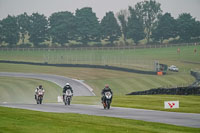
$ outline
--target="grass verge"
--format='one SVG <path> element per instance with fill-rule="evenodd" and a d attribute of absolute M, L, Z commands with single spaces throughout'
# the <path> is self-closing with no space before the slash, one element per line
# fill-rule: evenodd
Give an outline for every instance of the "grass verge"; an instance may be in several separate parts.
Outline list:
<path fill-rule="evenodd" d="M 188 96 L 174 95 L 147 95 L 129 96 L 116 96 L 114 95 L 112 104 L 110 106 L 117 107 L 136 108 L 141 109 L 157 110 L 164 111 L 174 112 L 193 113 L 200 113 L 200 105 L 199 100 L 200 102 L 200 96 L 196 96 L 192 95 Z M 74 103 L 81 104 L 91 104 L 95 105 L 96 104 L 101 105 L 101 102 L 100 97 L 74 97 L 72 102 Z M 179 108 L 177 109 L 164 109 L 164 101 L 179 101 Z"/>
<path fill-rule="evenodd" d="M 140 95 L 138 96 L 118 96 L 113 98 L 113 101 L 112 106 L 122 107 L 135 108 L 145 109 L 156 110 L 167 111 L 176 112 L 195 113 L 200 113 L 200 105 L 199 100 L 200 102 L 200 96 L 191 96 L 171 95 Z M 179 101 L 179 108 L 177 109 L 164 109 L 164 101 Z"/>
<path fill-rule="evenodd" d="M 15 109 L 3 107 L 0 107 L 0 114 L 1 118 L 0 121 L 0 133 L 34 133 L 38 132 L 47 133 L 95 133 L 110 132 L 123 133 L 125 132 L 144 133 L 144 132 L 153 133 L 157 132 L 162 133 L 170 132 L 177 133 L 200 132 L 200 128 L 193 128 L 177 126 L 165 124 L 132 120 L 116 118 L 106 117 L 94 116 L 75 114 L 53 113 L 47 113 L 34 111 L 30 111 L 21 109 Z"/>

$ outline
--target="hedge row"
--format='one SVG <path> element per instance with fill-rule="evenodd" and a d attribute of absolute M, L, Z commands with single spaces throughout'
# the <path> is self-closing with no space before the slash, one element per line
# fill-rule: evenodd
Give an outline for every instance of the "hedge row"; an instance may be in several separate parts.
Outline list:
<path fill-rule="evenodd" d="M 191 71 L 191 75 L 195 77 L 196 81 L 190 86 L 195 86 L 193 87 L 198 86 L 200 85 L 200 73 L 198 72 Z"/>
<path fill-rule="evenodd" d="M 126 95 L 155 95 L 160 94 L 175 95 L 200 95 L 200 87 L 179 87 L 175 88 L 162 88 L 152 89 L 144 91 L 133 92 Z"/>

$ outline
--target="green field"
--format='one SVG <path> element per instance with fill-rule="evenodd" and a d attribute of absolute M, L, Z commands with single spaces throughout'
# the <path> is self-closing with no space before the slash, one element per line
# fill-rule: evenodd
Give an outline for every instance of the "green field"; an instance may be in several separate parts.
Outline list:
<path fill-rule="evenodd" d="M 53 83 L 46 81 L 35 79 L 18 78 L 4 77 L 0 77 L 0 93 L 1 91 L 0 98 L 0 102 L 23 103 L 35 103 L 34 96 L 36 87 L 37 87 L 41 84 L 43 85 L 45 90 L 46 90 L 44 98 L 44 102 L 56 102 L 57 100 L 57 96 L 61 95 L 62 89 L 58 86 Z"/>
<path fill-rule="evenodd" d="M 46 62 L 56 64 L 54 63 L 61 64 L 86 64 L 107 65 L 118 66 L 132 68 L 137 69 L 150 70 L 154 70 L 154 65 L 155 59 L 162 63 L 169 65 L 173 64 L 178 66 L 182 72 L 186 72 L 192 68 L 196 68 L 199 64 L 195 64 L 200 62 L 200 45 L 196 46 L 186 46 L 176 47 L 162 48 L 140 49 L 116 49 L 112 48 L 108 49 L 97 48 L 93 48 L 89 50 L 80 48 L 78 49 L 38 49 L 34 50 L 34 49 L 7 50 L 0 51 L 0 60 L 24 61 L 33 62 L 38 62 L 42 63 Z M 178 55 L 177 48 L 181 48 L 181 52 Z M 197 53 L 193 53 L 195 48 L 197 49 Z"/>
<path fill-rule="evenodd" d="M 200 113 L 200 105 L 199 100 L 200 102 L 200 96 L 187 96 L 169 95 L 139 95 L 137 96 L 119 96 L 113 99 L 113 103 L 112 106 L 122 107 L 135 108 L 145 109 L 156 110 L 166 111 L 175 112 L 195 113 Z M 164 101 L 179 101 L 179 104 L 180 108 L 176 109 L 164 109 Z"/>
<path fill-rule="evenodd" d="M 162 76 L 139 74 L 125 72 L 91 68 L 76 68 L 64 67 L 42 66 L 31 65 L 15 64 L 0 63 L 0 72 L 11 72 L 40 73 L 55 74 L 82 80 L 93 88 L 96 95 L 99 96 L 101 90 L 105 84 L 109 84 L 113 91 L 115 95 L 119 96 L 123 96 L 128 93 L 135 91 L 140 91 L 160 87 L 167 87 L 186 86 L 191 84 L 196 80 L 190 74 L 191 69 L 200 70 L 200 46 L 185 46 L 179 47 L 181 50 L 180 54 L 177 54 L 177 47 L 163 48 L 139 49 L 121 49 L 99 50 L 95 49 L 89 50 L 80 49 L 66 50 L 62 49 L 58 50 L 45 51 L 42 49 L 35 51 L 30 50 L 28 51 L 21 51 L 17 50 L 11 51 L 3 50 L 5 51 L 0 51 L 0 60 L 11 60 L 20 61 L 39 62 L 43 62 L 45 61 L 43 57 L 48 54 L 50 58 L 49 59 L 55 58 L 62 56 L 64 61 L 58 63 L 71 63 L 69 62 L 64 62 L 70 60 L 67 59 L 75 57 L 80 58 L 76 61 L 81 60 L 81 61 L 77 63 L 83 63 L 83 58 L 89 62 L 94 63 L 98 62 L 98 58 L 103 60 L 103 56 L 107 56 L 108 62 L 112 62 L 112 58 L 118 58 L 119 62 L 122 61 L 128 61 L 129 59 L 133 59 L 132 64 L 137 63 L 137 60 L 150 60 L 148 61 L 158 60 L 162 63 L 170 65 L 173 64 L 179 67 L 180 71 L 179 73 L 172 72 L 168 72 L 166 76 Z M 197 49 L 197 53 L 195 55 L 193 51 L 195 47 Z M 78 62 L 70 62 L 72 63 L 76 63 Z M 138 67 L 133 67 L 136 69 Z M 65 58 L 68 60 L 64 60 Z M 125 59 L 128 58 L 128 60 Z"/>
<path fill-rule="evenodd" d="M 178 96 L 168 95 L 134 96 L 125 96 L 125 94 L 135 91 L 147 90 L 151 88 L 164 87 L 187 86 L 196 80 L 190 74 L 190 69 L 200 70 L 200 46 L 181 47 L 181 54 L 176 54 L 177 47 L 151 49 L 103 50 L 70 50 L 48 51 L 0 51 L 0 60 L 26 61 L 31 62 L 65 63 L 77 64 L 88 64 L 111 65 L 147 70 L 152 70 L 152 64 L 156 59 L 161 63 L 178 66 L 181 71 L 177 73 L 169 72 L 164 76 L 148 75 L 101 69 L 89 68 L 79 68 L 30 65 L 16 64 L 0 63 L 0 72 L 13 72 L 36 73 L 54 74 L 82 80 L 94 89 L 94 93 L 98 96 L 94 97 L 74 97 L 72 103 L 75 104 L 100 104 L 100 92 L 105 84 L 109 84 L 113 91 L 114 95 L 112 106 L 126 107 L 159 110 L 163 110 L 163 101 L 176 100 L 180 100 L 180 108 L 173 110 L 165 110 L 166 111 L 196 113 L 200 113 L 199 96 Z M 127 132 L 174 132 L 200 132 L 200 129 L 182 127 L 164 124 L 122 119 L 74 114 L 44 113 L 40 112 L 6 108 L 0 107 L 0 133 L 6 133 L 41 132 L 45 133 L 64 132 Z M 7 102 L 30 103 L 34 102 L 34 90 L 37 85 L 42 84 L 46 90 L 44 102 L 56 102 L 57 95 L 60 95 L 62 91 L 58 86 L 50 82 L 34 79 L 4 77 L 0 77 L 0 102 Z M 194 48 L 197 48 L 197 54 L 193 52 Z M 12 94 L 15 94 L 14 98 Z"/>
<path fill-rule="evenodd" d="M 85 133 L 102 132 L 142 132 L 140 133 L 147 132 L 151 133 L 156 132 L 171 132 L 176 133 L 199 132 L 200 130 L 199 128 L 191 128 L 158 123 L 147 122 L 135 120 L 129 120 L 125 119 L 104 117 L 65 113 L 46 113 L 34 111 L 29 111 L 21 109 L 15 109 L 0 107 L 0 133 L 29 133 L 34 132 L 53 133 L 72 132 L 77 133 L 81 132 Z M 45 93 L 44 102 L 56 102 L 56 94 L 59 94 L 61 91 L 58 86 L 47 81 L 33 79 L 0 77 L 0 87 L 1 97 L 0 101 L 3 100 L 4 102 L 6 96 L 11 101 L 6 102 L 11 102 L 30 103 L 34 102 L 34 97 L 33 97 L 35 85 L 42 84 L 45 86 Z M 156 96 L 115 96 L 113 100 L 113 106 L 129 107 L 150 109 L 159 110 L 163 110 L 163 104 L 164 100 L 180 100 L 180 109 L 170 110 L 166 110 L 164 111 L 186 112 L 199 113 L 200 108 L 199 104 L 200 96 L 184 96 L 158 95 Z M 74 97 L 72 103 L 91 104 L 100 104 L 100 97 Z M 16 94 L 14 96 L 11 94 Z M 7 95 L 4 93 L 7 92 Z"/>
<path fill-rule="evenodd" d="M 146 96 L 124 96 L 125 91 L 127 93 L 132 91 L 136 91 L 133 87 L 132 89 L 130 83 L 128 84 L 121 84 L 121 88 L 113 88 L 114 96 L 113 102 L 113 106 L 129 107 L 147 109 L 159 110 L 163 110 L 163 106 L 164 101 L 170 101 L 179 100 L 181 108 L 173 110 L 164 110 L 166 111 L 186 112 L 195 113 L 199 113 L 200 107 L 199 101 L 200 97 L 198 96 L 178 96 L 168 95 Z M 0 102 L 26 102 L 31 103 L 35 102 L 34 99 L 34 91 L 35 87 L 42 83 L 46 91 L 45 95 L 44 102 L 57 102 L 57 96 L 62 94 L 62 89 L 53 83 L 41 80 L 20 78 L 0 77 L 0 89 L 1 95 Z M 97 95 L 97 97 L 74 97 L 72 103 L 75 104 L 100 104 L 100 96 L 101 86 L 103 86 L 106 81 L 111 80 L 109 81 L 115 80 L 119 78 L 118 82 L 128 82 L 122 79 L 126 76 L 135 76 L 131 78 L 126 78 L 131 80 L 132 82 L 132 78 L 139 78 L 145 80 L 144 75 L 135 74 L 115 71 L 98 69 L 98 75 L 93 73 L 97 70 L 95 69 L 80 68 L 78 71 L 80 80 L 81 79 L 85 78 L 85 81 L 90 81 L 91 85 L 89 86 L 95 85 L 92 81 L 101 81 L 102 83 L 96 85 L 96 89 L 94 91 Z M 53 74 L 62 75 L 70 77 L 75 77 L 75 68 L 66 68 L 52 67 L 25 65 L 19 65 L 3 64 L 7 66 L 6 71 L 12 68 L 18 72 L 28 72 L 30 71 L 34 73 L 40 72 Z M 160 76 L 151 76 L 156 78 L 150 81 L 154 84 L 154 80 L 159 80 L 163 77 L 163 81 L 167 80 L 166 76 L 158 77 Z M 112 83 L 111 81 L 111 86 L 112 88 L 115 84 L 120 85 L 120 84 L 116 82 Z M 144 83 L 140 82 L 142 84 L 140 90 L 143 89 L 142 86 L 144 87 Z M 110 77 L 108 78 L 103 81 L 104 76 Z M 150 82 L 145 86 L 147 87 L 150 86 Z M 173 78 L 175 79 L 170 81 L 176 81 L 177 79 Z M 127 89 L 123 89 L 126 85 Z M 19 69 L 23 67 L 25 69 Z M 150 78 L 148 75 L 146 78 Z M 186 77 L 182 77 L 183 80 Z M 89 80 L 87 78 L 93 78 Z M 135 82 L 139 82 L 136 79 Z M 127 87 L 129 84 L 130 88 Z"/>
<path fill-rule="evenodd" d="M 186 96 L 164 95 L 157 95 L 155 96 L 151 95 L 147 96 L 114 96 L 112 106 L 122 107 L 139 108 L 143 109 L 160 110 L 178 112 L 199 113 L 200 113 L 200 102 L 199 104 L 200 97 L 198 96 Z M 1 91 L 0 98 L 0 103 L 6 102 L 11 103 L 35 103 L 34 96 L 34 91 L 36 87 L 40 84 L 44 85 L 45 90 L 44 103 L 55 102 L 57 102 L 57 96 L 62 95 L 62 88 L 50 82 L 41 80 L 34 79 L 18 78 L 4 77 L 0 77 L 0 93 Z M 101 105 L 100 98 L 100 96 L 87 97 L 83 97 L 78 96 L 73 98 L 72 104 L 92 104 Z M 180 108 L 178 109 L 168 110 L 164 109 L 164 104 L 163 106 L 164 101 L 174 101 L 179 99 L 180 103 Z"/>
<path fill-rule="evenodd" d="M 65 114 L 59 113 L 50 113 L 24 110 L 22 109 L 14 109 L 10 108 L 0 107 L 0 133 L 37 133 L 35 132 L 44 133 L 94 133 L 111 132 L 122 133 L 127 132 L 142 133 L 146 132 L 151 133 L 171 133 L 169 132 L 178 133 L 189 133 L 191 132 L 196 133 L 200 132 L 200 128 L 192 128 L 165 124 L 148 122 L 134 120 L 122 119 L 118 118 L 104 117 L 84 115 L 77 114 L 63 113 Z"/>
<path fill-rule="evenodd" d="M 32 65 L 14 64 L 0 63 L 0 72 L 10 72 L 41 73 L 54 74 L 82 80 L 93 88 L 96 95 L 99 96 L 101 90 L 105 84 L 109 84 L 113 91 L 115 95 L 119 96 L 123 96 L 128 93 L 135 91 L 140 91 L 160 87 L 167 87 L 186 86 L 191 84 L 196 80 L 190 74 L 190 69 L 200 70 L 200 45 L 196 46 L 185 46 L 177 47 L 161 48 L 139 49 L 117 49 L 101 50 L 93 49 L 89 50 L 81 49 L 60 49 L 56 50 L 44 51 L 46 49 L 39 49 L 36 51 L 31 50 L 27 51 L 20 49 L 23 51 L 16 50 L 10 51 L 8 50 L 0 51 L 0 60 L 12 60 L 19 61 L 40 62 L 44 62 L 43 57 L 48 54 L 50 58 L 48 59 L 58 58 L 62 56 L 64 62 L 58 62 L 61 63 L 71 63 L 64 61 L 69 61 L 69 58 L 77 57 L 77 60 L 79 64 L 84 63 L 80 61 L 86 60 L 91 63 L 97 63 L 99 60 L 104 61 L 102 56 L 106 56 L 108 62 L 112 62 L 114 58 L 118 58 L 118 61 L 129 61 L 129 59 L 133 59 L 132 64 L 137 63 L 137 60 L 150 60 L 148 61 L 158 60 L 162 63 L 170 65 L 173 64 L 179 67 L 180 71 L 177 73 L 173 72 L 169 72 L 164 76 L 151 75 L 139 74 L 117 71 L 101 69 L 85 68 L 56 67 L 52 66 L 42 66 Z M 177 53 L 177 48 L 180 48 L 181 50 L 180 54 Z M 198 49 L 197 50 L 197 54 L 193 52 L 194 48 Z M 77 62 L 70 62 L 73 63 L 77 63 Z M 133 67 L 136 69 L 138 67 Z"/>
<path fill-rule="evenodd" d="M 190 84 L 195 81 L 194 77 L 193 77 L 188 73 L 171 73 L 167 75 L 163 76 L 151 75 L 138 74 L 125 72 L 108 70 L 102 69 L 80 68 L 60 67 L 46 66 L 24 65 L 18 64 L 14 64 L 0 63 L 0 71 L 3 72 L 11 72 L 40 73 L 53 74 L 60 75 L 73 78 L 82 80 L 89 85 L 94 89 L 94 93 L 99 96 L 102 88 L 103 88 L 105 84 L 109 84 L 111 88 L 112 88 L 115 95 L 124 95 L 131 92 L 136 91 L 146 90 L 151 88 L 164 87 L 169 87 L 182 86 Z"/>

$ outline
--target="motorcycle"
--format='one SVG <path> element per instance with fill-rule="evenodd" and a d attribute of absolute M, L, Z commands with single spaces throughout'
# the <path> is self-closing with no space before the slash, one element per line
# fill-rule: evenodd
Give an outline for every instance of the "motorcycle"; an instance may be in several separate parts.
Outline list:
<path fill-rule="evenodd" d="M 64 100 L 65 105 L 70 105 L 72 97 L 73 94 L 72 94 L 71 90 L 67 89 L 65 94 L 64 97 L 63 102 Z"/>
<path fill-rule="evenodd" d="M 106 92 L 105 91 L 103 104 L 104 109 L 110 109 L 110 107 L 112 95 L 110 91 Z"/>
<path fill-rule="evenodd" d="M 36 97 L 36 100 L 37 104 L 42 104 L 43 97 L 44 93 L 43 90 L 38 90 Z"/>

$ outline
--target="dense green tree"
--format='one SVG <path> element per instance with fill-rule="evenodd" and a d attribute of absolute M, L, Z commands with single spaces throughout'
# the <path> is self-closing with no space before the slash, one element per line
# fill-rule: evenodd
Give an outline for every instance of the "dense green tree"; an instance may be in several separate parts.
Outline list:
<path fill-rule="evenodd" d="M 3 19 L 1 22 L 1 32 L 2 36 L 1 34 L 2 41 L 4 41 L 11 47 L 16 46 L 16 45 L 19 40 L 19 28 L 17 24 L 17 20 L 16 17 L 8 15 L 7 18 Z"/>
<path fill-rule="evenodd" d="M 135 6 L 136 13 L 140 16 L 141 19 L 142 17 L 145 27 L 145 31 L 147 42 L 148 44 L 150 40 L 150 39 L 154 24 L 157 20 L 159 16 L 162 12 L 161 7 L 160 9 L 161 4 L 156 2 L 155 0 L 149 0 L 151 1 L 146 1 L 138 2 Z"/>
<path fill-rule="evenodd" d="M 193 37 L 200 37 L 200 21 L 196 21 L 194 27 L 195 31 L 194 29 Z"/>
<path fill-rule="evenodd" d="M 113 12 L 108 12 L 107 14 L 106 12 L 106 17 L 105 15 L 101 21 L 101 27 L 102 39 L 105 39 L 111 42 L 112 45 L 114 41 L 119 40 L 117 39 L 121 36 L 121 32 L 119 24 L 118 24 Z"/>
<path fill-rule="evenodd" d="M 68 43 L 68 41 L 73 39 L 76 29 L 75 17 L 71 12 L 65 11 L 66 12 L 61 12 L 53 13 L 49 18 L 49 25 L 50 27 L 49 31 L 51 38 L 52 36 L 52 41 L 55 42 L 62 44 L 60 45 L 65 45 L 63 44 Z"/>
<path fill-rule="evenodd" d="M 128 26 L 127 37 L 133 39 L 136 44 L 139 42 L 137 41 L 144 39 L 145 35 L 144 31 L 144 27 L 142 19 L 137 15 L 134 9 L 135 8 L 129 7 L 130 17 L 128 19 Z"/>
<path fill-rule="evenodd" d="M 19 30 L 21 34 L 22 43 L 24 44 L 25 36 L 27 33 L 28 35 L 28 30 L 30 26 L 30 21 L 29 17 L 26 12 L 25 13 L 17 16 L 18 26 L 19 26 Z"/>
<path fill-rule="evenodd" d="M 177 36 L 176 25 L 176 20 L 172 17 L 170 13 L 166 13 L 160 17 L 159 18 L 158 23 L 155 28 L 152 32 L 152 38 L 156 41 L 160 41 L 162 43 L 164 39 L 166 39 L 173 38 Z"/>
<path fill-rule="evenodd" d="M 189 42 L 190 41 L 192 37 L 197 37 L 198 35 L 199 27 L 198 29 L 199 22 L 194 19 L 196 18 L 194 18 L 188 13 L 182 13 L 184 14 L 180 14 L 177 20 L 178 34 L 179 35 L 181 40 L 185 42 Z"/>
<path fill-rule="evenodd" d="M 122 11 L 118 12 L 117 16 L 119 21 L 121 25 L 121 31 L 122 31 L 125 44 L 126 44 L 127 34 L 128 28 L 128 24 L 127 26 L 128 20 L 127 21 L 128 17 L 129 14 L 127 10 L 120 10 Z"/>
<path fill-rule="evenodd" d="M 43 15 L 38 14 L 40 13 L 33 13 L 30 17 L 30 23 L 29 32 L 28 30 L 29 36 L 30 36 L 29 41 L 33 43 L 35 47 L 37 47 L 43 42 L 48 39 L 47 37 L 48 33 L 47 35 L 48 22 L 45 16 Z"/>
<path fill-rule="evenodd" d="M 95 13 L 91 10 L 93 9 L 89 7 L 84 7 L 86 8 L 78 9 L 76 11 L 76 16 L 75 14 L 76 20 L 76 27 L 77 25 L 76 32 L 76 40 L 82 42 L 83 45 L 87 45 L 89 43 L 87 42 L 95 41 L 99 41 L 100 37 L 100 25 L 97 18 Z"/>
<path fill-rule="evenodd" d="M 4 39 L 3 30 L 3 28 L 2 30 L 3 26 L 1 20 L 0 21 L 0 43 L 2 43 Z"/>

